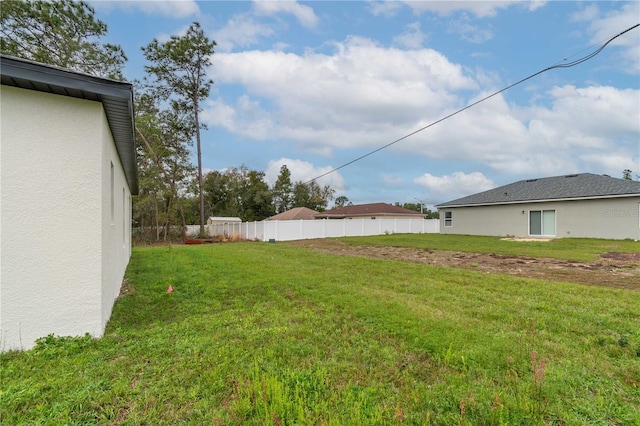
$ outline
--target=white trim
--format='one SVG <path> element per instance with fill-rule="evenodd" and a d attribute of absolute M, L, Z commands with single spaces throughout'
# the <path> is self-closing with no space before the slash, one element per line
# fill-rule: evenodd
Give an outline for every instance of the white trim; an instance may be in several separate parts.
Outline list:
<path fill-rule="evenodd" d="M 547 199 L 538 199 L 515 201 L 506 202 L 484 203 L 463 204 L 435 206 L 438 210 L 450 208 L 467 207 L 492 206 L 496 206 L 516 204 L 538 203 L 551 202 L 573 201 L 584 200 L 589 200 L 606 199 L 617 198 L 640 197 L 640 193 L 636 193 L 634 194 L 625 194 L 602 196 L 575 197 L 569 198 Z"/>
<path fill-rule="evenodd" d="M 444 211 L 443 223 L 444 227 L 450 228 L 448 227 L 453 227 L 453 212 L 451 211 Z M 450 215 L 450 217 L 448 219 L 446 216 L 448 212 Z M 449 225 L 447 225 L 447 221 L 449 221 Z"/>

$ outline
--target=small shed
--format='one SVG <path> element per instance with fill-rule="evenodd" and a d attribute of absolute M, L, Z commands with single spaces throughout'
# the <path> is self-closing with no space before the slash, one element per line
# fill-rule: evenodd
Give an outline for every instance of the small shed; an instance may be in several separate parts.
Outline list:
<path fill-rule="evenodd" d="M 238 217 L 209 217 L 207 220 L 207 225 L 229 224 L 237 223 L 241 223 L 243 221 Z"/>
<path fill-rule="evenodd" d="M 240 228 L 242 224 L 242 220 L 238 217 L 209 217 L 207 220 L 207 229 L 208 235 L 212 237 L 225 234 L 227 235 L 231 235 L 240 233 Z"/>

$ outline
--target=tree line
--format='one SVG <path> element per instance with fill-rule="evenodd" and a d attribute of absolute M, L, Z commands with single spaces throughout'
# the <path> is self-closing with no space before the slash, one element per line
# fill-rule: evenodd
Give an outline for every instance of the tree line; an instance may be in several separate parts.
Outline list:
<path fill-rule="evenodd" d="M 201 130 L 206 129 L 199 116 L 213 84 L 207 73 L 217 43 L 208 38 L 198 22 L 193 22 L 182 36 L 173 36 L 164 43 L 156 39 L 141 48 L 147 62 L 144 79 L 133 82 L 135 93 L 134 103 L 139 181 L 139 195 L 133 198 L 132 215 L 133 227 L 143 239 L 165 240 L 177 237 L 184 238 L 187 224 L 198 224 L 202 235 L 207 216 L 234 216 L 246 221 L 259 221 L 294 207 L 306 207 L 320 212 L 326 210 L 335 193 L 329 185 L 322 186 L 315 182 L 292 181 L 290 169 L 283 165 L 274 185 L 266 183 L 264 172 L 250 169 L 243 165 L 203 174 L 201 155 Z M 85 1 L 62 0 L 46 1 L 42 0 L 26 1 L 3 1 L 0 10 L 0 49 L 2 53 L 101 77 L 124 80 L 122 72 L 127 59 L 122 47 L 101 41 L 107 33 L 107 25 L 95 17 L 95 10 Z M 332 208 L 351 205 L 346 196 L 338 196 Z M 422 204 L 394 204 L 417 211 L 425 210 Z M 194 142 L 198 163 L 194 166 L 190 160 Z M 426 209 L 425 218 L 437 217 L 437 213 Z M 171 235 L 177 229 L 177 235 Z"/>
<path fill-rule="evenodd" d="M 260 220 L 296 205 L 323 211 L 334 194 L 334 189 L 314 183 L 292 182 L 289 170 L 284 165 L 275 184 L 271 187 L 266 183 L 264 173 L 243 166 L 202 174 L 201 131 L 207 128 L 200 120 L 202 103 L 209 95 L 213 80 L 207 77 L 216 42 L 207 37 L 198 22 L 193 22 L 182 36 L 173 36 L 164 42 L 155 39 L 141 49 L 147 62 L 143 81 L 134 81 L 135 93 L 134 105 L 140 194 L 134 198 L 132 217 L 135 226 L 143 230 L 151 229 L 155 239 L 169 239 L 171 229 L 178 227 L 184 237 L 185 224 L 199 223 L 200 232 L 204 233 L 205 218 L 211 215 L 240 217 L 244 220 Z M 121 46 L 101 42 L 107 33 L 107 25 L 95 17 L 95 10 L 85 1 L 60 0 L 50 1 L 3 1 L 0 10 L 1 31 L 0 49 L 2 53 L 102 77 L 123 80 L 122 71 L 127 58 Z M 190 157 L 194 142 L 198 164 L 191 164 Z"/>

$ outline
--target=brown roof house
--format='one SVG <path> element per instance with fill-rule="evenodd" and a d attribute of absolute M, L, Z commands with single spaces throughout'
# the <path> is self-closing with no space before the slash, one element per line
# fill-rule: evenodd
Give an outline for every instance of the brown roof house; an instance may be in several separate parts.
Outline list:
<path fill-rule="evenodd" d="M 296 207 L 281 213 L 277 214 L 266 219 L 267 221 L 282 220 L 314 220 L 318 212 L 314 210 L 310 209 L 306 207 Z"/>
<path fill-rule="evenodd" d="M 369 204 L 352 205 L 325 211 L 314 216 L 317 219 L 364 219 L 368 218 L 373 219 L 423 219 L 423 214 L 419 212 L 385 203 L 373 203 Z"/>

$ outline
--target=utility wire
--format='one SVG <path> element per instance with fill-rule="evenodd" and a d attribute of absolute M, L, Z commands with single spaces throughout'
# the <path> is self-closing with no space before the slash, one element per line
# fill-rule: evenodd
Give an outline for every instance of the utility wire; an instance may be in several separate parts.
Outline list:
<path fill-rule="evenodd" d="M 566 63 L 557 64 L 543 69 L 522 79 L 495 92 L 462 108 L 435 121 L 406 135 L 350 161 L 342 165 L 320 175 L 304 183 L 305 185 L 317 180 L 374 154 L 406 139 L 431 127 L 464 111 L 516 86 L 541 74 L 556 68 L 569 68 L 580 64 L 592 58 L 598 54 L 609 44 L 615 39 L 640 26 L 640 22 L 610 38 L 595 51 L 579 59 Z"/>

